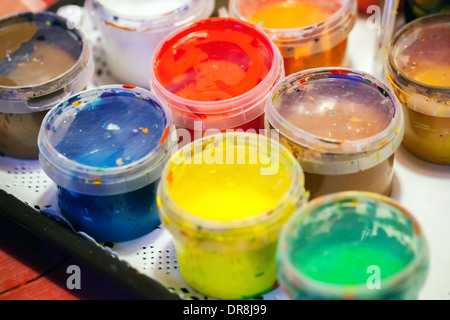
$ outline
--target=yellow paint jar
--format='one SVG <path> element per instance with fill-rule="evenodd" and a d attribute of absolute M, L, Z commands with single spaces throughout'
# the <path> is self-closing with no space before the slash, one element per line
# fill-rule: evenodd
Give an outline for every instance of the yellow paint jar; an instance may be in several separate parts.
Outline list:
<path fill-rule="evenodd" d="M 191 287 L 208 296 L 221 299 L 243 299 L 257 296 L 273 289 L 276 281 L 275 256 L 279 233 L 283 225 L 295 210 L 303 205 L 307 198 L 304 189 L 304 177 L 302 169 L 290 151 L 276 141 L 261 135 L 250 133 L 226 133 L 210 136 L 196 140 L 175 153 L 165 168 L 157 192 L 161 220 L 173 236 L 180 270 L 183 277 Z"/>
<path fill-rule="evenodd" d="M 413 21 L 406 25 L 397 32 L 391 43 L 386 69 L 387 82 L 391 84 L 392 88 L 403 106 L 405 117 L 405 135 L 402 143 L 411 153 L 427 161 L 440 164 L 450 164 L 450 35 L 450 13 L 431 15 Z"/>

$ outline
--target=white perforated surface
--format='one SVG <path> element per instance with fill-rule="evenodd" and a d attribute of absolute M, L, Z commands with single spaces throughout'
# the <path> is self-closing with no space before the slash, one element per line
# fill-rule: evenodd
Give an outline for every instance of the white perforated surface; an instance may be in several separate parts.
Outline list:
<path fill-rule="evenodd" d="M 431 260 L 429 276 L 419 296 L 420 299 L 450 299 L 450 254 L 448 247 L 450 240 L 450 173 L 450 166 L 440 166 L 427 163 L 415 158 L 401 147 L 396 155 L 394 189 L 391 196 L 407 208 L 417 217 L 429 242 Z M 141 273 L 155 279 L 185 299 L 209 299 L 188 286 L 183 279 L 179 271 L 171 236 L 165 228 L 157 228 L 148 235 L 129 242 L 110 244 L 105 249 L 114 252 L 119 259 L 127 262 Z M 0 188 L 13 195 L 39 212 L 54 219 L 65 220 L 59 216 L 53 183 L 41 169 L 37 160 L 27 161 L 0 156 Z M 363 20 L 359 20 L 350 37 L 349 50 L 354 69 L 371 72 L 373 57 L 370 53 L 375 45 L 376 31 L 367 29 Z M 96 68 L 90 87 L 118 82 L 109 75 L 107 66 L 102 57 L 102 51 L 98 44 L 99 34 L 84 22 L 83 28 L 94 48 Z M 287 299 L 281 290 L 277 289 L 256 299 Z"/>

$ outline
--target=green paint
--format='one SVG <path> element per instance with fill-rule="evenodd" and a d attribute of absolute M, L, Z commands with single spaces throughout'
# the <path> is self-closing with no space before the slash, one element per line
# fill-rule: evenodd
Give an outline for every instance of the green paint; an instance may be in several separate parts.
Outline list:
<path fill-rule="evenodd" d="M 330 284 L 348 285 L 365 284 L 374 271 L 368 267 L 373 266 L 379 267 L 381 280 L 391 276 L 405 268 L 413 259 L 415 254 L 412 247 L 407 244 L 409 239 L 414 236 L 414 230 L 411 224 L 404 224 L 397 214 L 390 210 L 382 209 L 373 202 L 365 203 L 338 201 L 323 205 L 310 217 L 290 235 L 288 254 L 294 267 L 310 278 Z"/>
<path fill-rule="evenodd" d="M 368 278 L 373 274 L 373 270 L 367 268 L 371 266 L 378 266 L 380 271 L 379 275 L 381 279 L 391 276 L 400 271 L 412 260 L 412 255 L 404 250 L 398 254 L 398 250 L 390 250 L 389 246 L 399 247 L 399 244 L 395 240 L 390 244 L 386 242 L 377 243 L 377 241 L 348 242 L 338 243 L 331 241 L 321 245 L 312 245 L 302 250 L 298 251 L 293 260 L 294 265 L 303 273 L 313 279 L 332 284 L 348 285 L 363 284 L 367 283 Z"/>

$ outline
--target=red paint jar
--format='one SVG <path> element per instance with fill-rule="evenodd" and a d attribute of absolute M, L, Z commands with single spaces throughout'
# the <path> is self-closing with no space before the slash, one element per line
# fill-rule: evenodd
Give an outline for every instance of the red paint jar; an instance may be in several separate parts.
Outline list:
<path fill-rule="evenodd" d="M 192 141 L 196 132 L 196 138 L 230 129 L 253 130 L 264 130 L 264 120 L 263 115 L 265 102 L 271 89 L 284 75 L 283 59 L 278 49 L 263 30 L 249 23 L 232 18 L 210 18 L 200 20 L 178 30 L 167 37 L 157 48 L 153 57 L 153 67 L 149 86 L 170 107 L 177 130 L 186 129 L 183 135 L 189 133 Z"/>

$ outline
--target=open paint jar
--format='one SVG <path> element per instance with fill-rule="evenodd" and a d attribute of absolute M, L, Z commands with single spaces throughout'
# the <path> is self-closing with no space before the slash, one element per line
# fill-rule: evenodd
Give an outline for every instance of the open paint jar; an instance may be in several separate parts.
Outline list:
<path fill-rule="evenodd" d="M 174 154 L 164 170 L 158 189 L 159 211 L 165 226 L 173 235 L 180 271 L 187 283 L 193 288 L 208 296 L 223 299 L 241 299 L 253 297 L 273 289 L 276 284 L 275 256 L 279 232 L 284 224 L 296 209 L 304 204 L 306 197 L 303 185 L 304 177 L 300 166 L 288 149 L 262 135 L 235 132 L 208 136 L 187 145 Z"/>
<path fill-rule="evenodd" d="M 177 129 L 185 129 L 187 134 L 201 133 L 200 138 L 208 129 L 212 133 L 224 132 L 228 129 L 237 129 L 257 131 L 264 128 L 264 106 L 268 95 L 274 84 L 284 76 L 283 61 L 278 49 L 263 30 L 251 24 L 233 18 L 210 18 L 193 23 L 169 36 L 155 51 L 151 81 L 151 87 L 168 105 L 171 109 Z"/>
<path fill-rule="evenodd" d="M 59 208 L 61 213 L 76 231 L 83 232 L 99 242 L 109 241 L 114 242 L 125 241 L 136 238 L 150 232 L 160 224 L 156 202 L 156 188 L 164 165 L 170 157 L 174 143 L 171 137 L 174 128 L 169 111 L 157 97 L 144 89 L 112 85 L 85 91 L 73 96 L 51 109 L 44 119 L 39 134 L 39 159 L 44 172 L 56 183 Z"/>
<path fill-rule="evenodd" d="M 301 164 L 304 171 L 306 188 L 311 194 L 311 198 L 330 193 L 353 190 L 374 192 L 389 195 L 392 190 L 394 153 L 401 143 L 403 135 L 403 116 L 402 109 L 395 96 L 385 84 L 368 74 L 347 69 L 321 68 L 297 73 L 289 76 L 274 87 L 266 107 L 266 128 L 279 135 L 281 141 L 290 148 Z"/>
<path fill-rule="evenodd" d="M 312 201 L 304 207 L 296 211 L 281 231 L 277 255 L 277 274 L 280 287 L 291 299 L 346 300 L 350 299 L 359 300 L 406 300 L 417 299 L 427 275 L 429 263 L 429 251 L 427 242 L 416 219 L 404 208 L 390 198 L 376 194 L 360 192 L 345 192 L 321 197 Z"/>
<path fill-rule="evenodd" d="M 85 5 L 93 22 L 102 33 L 101 43 L 105 51 L 108 68 L 114 77 L 122 83 L 132 84 L 144 88 L 148 88 L 152 56 L 157 45 L 172 31 L 193 21 L 209 17 L 214 9 L 214 0 L 166 0 L 162 1 L 150 0 L 86 0 Z"/>
<path fill-rule="evenodd" d="M 94 65 L 91 51 L 79 30 L 69 30 L 65 19 L 49 12 L 38 13 L 23 13 L 5 17 L 0 20 L 0 153 L 16 158 L 33 159 L 38 157 L 37 137 L 41 123 L 48 110 L 63 99 L 84 89 L 87 85 L 93 73 Z"/>
<path fill-rule="evenodd" d="M 285 74 L 288 75 L 303 70 L 322 67 L 341 67 L 346 66 L 346 49 L 348 36 L 354 26 L 357 12 L 357 0 L 330 0 L 326 1 L 300 0 L 287 1 L 283 0 L 230 0 L 229 9 L 231 16 L 247 21 L 262 27 L 279 48 L 284 59 Z"/>
<path fill-rule="evenodd" d="M 440 164 L 450 164 L 450 31 L 450 13 L 427 16 L 413 21 L 401 28 L 396 34 L 389 49 L 389 59 L 386 66 L 386 76 L 394 91 L 403 106 L 405 117 L 405 133 L 403 144 L 411 153 L 427 161 Z"/>

